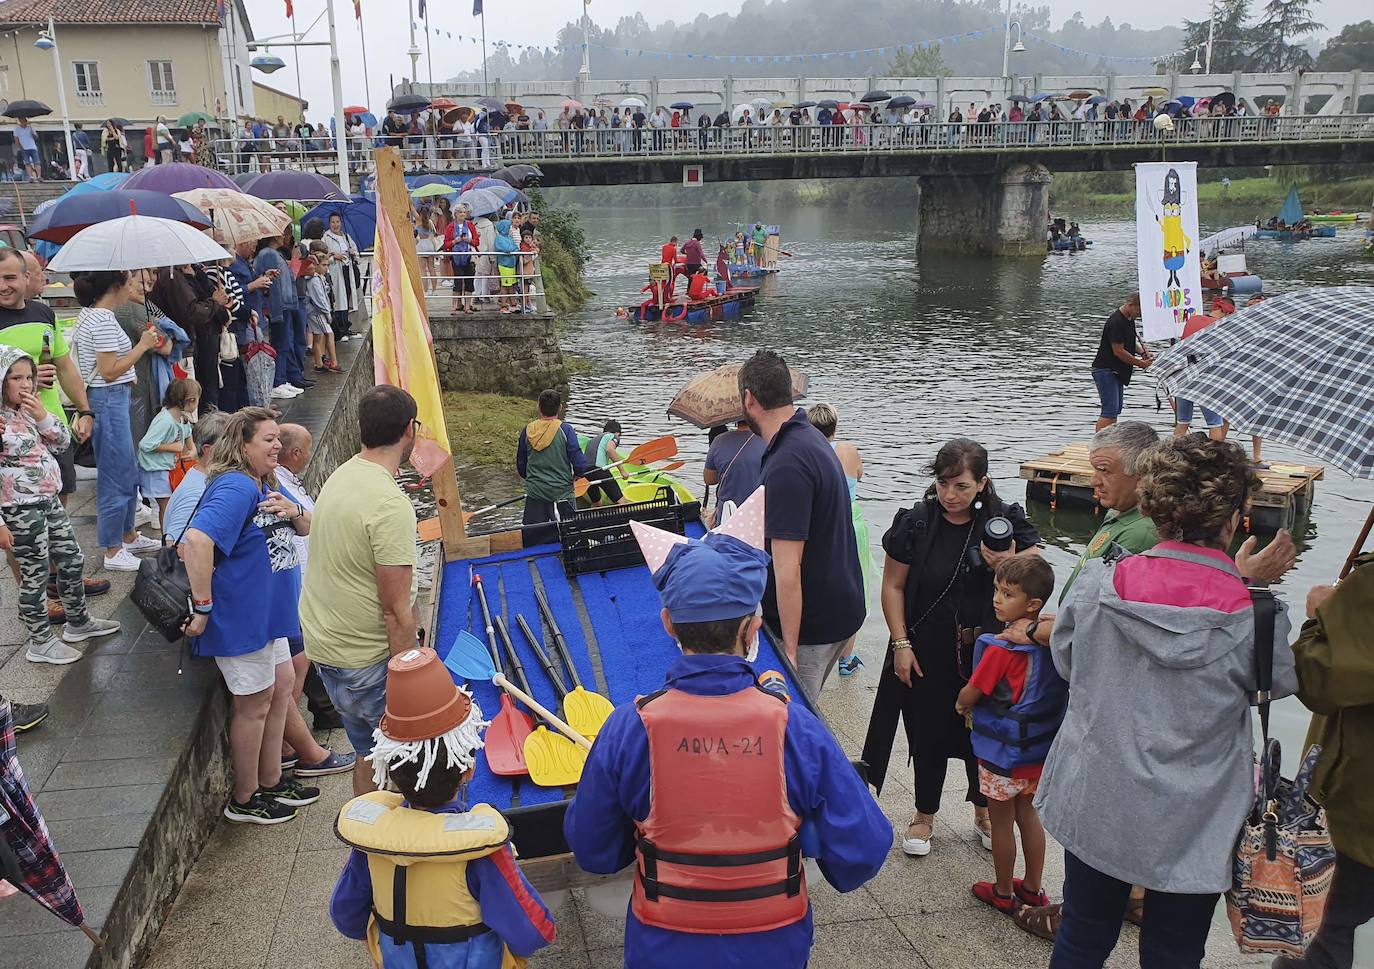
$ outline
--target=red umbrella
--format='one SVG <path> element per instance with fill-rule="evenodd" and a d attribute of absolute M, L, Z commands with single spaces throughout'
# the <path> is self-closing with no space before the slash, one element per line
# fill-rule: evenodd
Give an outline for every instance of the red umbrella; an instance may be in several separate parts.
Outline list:
<path fill-rule="evenodd" d="M 367 113 L 369 109 L 364 106 L 355 105 L 353 106 L 347 106 L 343 108 L 343 113 L 347 115 L 355 115 Z"/>
<path fill-rule="evenodd" d="M 34 803 L 16 753 L 14 725 L 9 701 L 0 701 L 0 875 L 67 923 L 81 929 L 98 946 L 102 944 L 99 936 L 87 924 L 70 880 L 51 841 L 45 822 Z"/>
<path fill-rule="evenodd" d="M 452 108 L 457 107 L 458 103 L 445 97 L 440 97 L 430 102 L 430 107 L 442 110 L 446 110 Z"/>

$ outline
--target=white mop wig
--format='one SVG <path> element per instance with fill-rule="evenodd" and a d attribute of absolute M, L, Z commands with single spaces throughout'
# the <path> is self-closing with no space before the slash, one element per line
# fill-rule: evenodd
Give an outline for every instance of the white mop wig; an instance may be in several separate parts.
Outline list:
<path fill-rule="evenodd" d="M 383 787 L 389 769 L 395 765 L 412 762 L 420 764 L 416 784 L 423 789 L 442 751 L 447 758 L 446 766 L 459 768 L 464 772 L 475 764 L 476 752 L 484 747 L 482 733 L 491 723 L 483 717 L 477 701 L 461 686 L 457 688 L 468 696 L 471 702 L 470 710 L 465 720 L 444 734 L 423 740 L 403 742 L 387 737 L 378 726 L 373 733 L 374 745 L 372 753 L 366 759 L 373 764 L 374 782 L 379 789 Z"/>

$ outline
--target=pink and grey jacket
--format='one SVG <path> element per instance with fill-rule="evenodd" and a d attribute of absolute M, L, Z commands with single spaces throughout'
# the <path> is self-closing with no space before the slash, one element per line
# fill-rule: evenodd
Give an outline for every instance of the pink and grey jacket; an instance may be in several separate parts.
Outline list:
<path fill-rule="evenodd" d="M 61 472 L 52 452 L 61 450 L 70 445 L 70 433 L 64 421 L 50 413 L 39 423 L 27 413 L 0 400 L 0 506 L 9 507 L 34 504 L 57 495 L 61 486 Z M 7 346 L 0 346 L 0 383 L 13 365 L 20 359 L 32 359 L 21 351 Z"/>

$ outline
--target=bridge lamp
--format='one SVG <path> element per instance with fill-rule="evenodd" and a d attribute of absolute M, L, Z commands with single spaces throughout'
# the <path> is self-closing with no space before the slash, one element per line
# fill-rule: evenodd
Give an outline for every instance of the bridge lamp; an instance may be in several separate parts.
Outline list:
<path fill-rule="evenodd" d="M 267 53 L 254 56 L 250 61 L 250 67 L 254 68 L 267 74 L 272 74 L 286 66 L 284 60 L 278 56 Z"/>
<path fill-rule="evenodd" d="M 1193 73 L 1197 73 L 1202 70 L 1203 65 L 1201 63 L 1199 57 L 1199 49 L 1195 49 L 1195 54 L 1194 59 L 1189 69 Z"/>

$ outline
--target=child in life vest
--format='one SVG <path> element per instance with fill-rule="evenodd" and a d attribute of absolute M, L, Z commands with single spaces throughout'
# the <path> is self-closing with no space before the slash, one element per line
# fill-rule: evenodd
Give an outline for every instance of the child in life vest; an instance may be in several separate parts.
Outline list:
<path fill-rule="evenodd" d="M 974 897 L 1009 915 L 1021 905 L 1040 906 L 1049 904 L 1042 884 L 1046 835 L 1032 803 L 1047 753 L 1066 709 L 1068 687 L 1055 669 L 1049 649 L 1033 642 L 1029 645 L 1012 644 L 987 633 L 977 639 L 973 674 L 956 699 L 956 711 L 972 716 L 972 747 L 979 761 L 979 787 L 988 800 L 996 882 L 978 882 L 971 887 Z M 1009 558 L 996 569 L 993 606 L 998 620 L 1009 624 L 1023 619 L 1035 623 L 1054 586 L 1052 567 L 1037 555 Z M 1024 858 L 1024 879 L 1014 879 L 1018 829 Z"/>
<path fill-rule="evenodd" d="M 464 807 L 462 791 L 472 774 L 486 721 L 472 696 L 456 685 L 433 649 L 418 648 L 393 656 L 388 664 L 386 712 L 374 733 L 375 745 L 370 758 L 379 788 L 389 778 L 401 793 L 377 791 L 354 798 L 342 807 L 335 827 L 338 837 L 353 848 L 330 901 L 330 917 L 341 934 L 365 942 L 374 964 L 382 969 L 519 969 L 531 954 L 555 940 L 555 928 L 550 912 L 516 865 L 506 819 L 488 804 Z"/>

